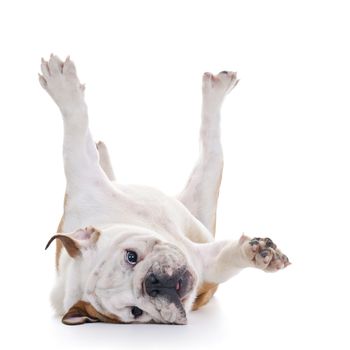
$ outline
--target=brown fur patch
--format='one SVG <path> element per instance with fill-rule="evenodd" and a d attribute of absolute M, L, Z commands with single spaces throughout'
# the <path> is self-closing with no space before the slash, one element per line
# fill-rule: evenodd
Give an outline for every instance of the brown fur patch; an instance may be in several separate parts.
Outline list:
<path fill-rule="evenodd" d="M 47 249 L 55 239 L 59 239 L 67 252 L 72 258 L 74 258 L 81 255 L 81 250 L 83 247 L 87 248 L 95 244 L 98 240 L 100 236 L 101 232 L 91 226 L 82 229 L 77 230 L 73 233 L 67 234 L 59 234 L 55 235 L 51 238 L 47 244 L 45 249 Z M 83 231 L 84 237 L 79 236 Z"/>
<path fill-rule="evenodd" d="M 214 200 L 216 204 L 215 208 L 213 211 L 212 216 L 212 220 L 210 226 L 211 233 L 212 233 L 215 238 L 216 226 L 216 222 L 217 208 L 217 204 L 219 196 L 221 183 L 222 181 L 223 168 L 223 164 L 222 162 L 221 170 L 216 186 L 216 190 L 214 196 Z"/>
<path fill-rule="evenodd" d="M 59 261 L 61 253 L 63 246 L 62 242 L 60 240 L 56 240 L 56 254 L 55 258 L 56 268 L 57 272 L 59 269 Z"/>
<path fill-rule="evenodd" d="M 59 260 L 63 246 L 62 242 L 60 240 L 56 240 L 56 252 L 55 259 L 56 269 L 58 272 L 59 268 Z M 63 214 L 60 221 L 57 229 L 57 233 L 62 232 L 63 232 L 64 218 L 64 214 Z M 65 209 L 67 201 L 67 194 L 65 194 L 64 199 L 64 212 L 65 210 Z"/>
<path fill-rule="evenodd" d="M 49 247 L 53 240 L 57 239 L 61 241 L 66 250 L 71 257 L 74 258 L 81 255 L 80 247 L 79 246 L 75 240 L 70 237 L 66 235 L 60 234 L 56 235 L 54 235 L 49 241 L 45 249 L 47 249 Z"/>
<path fill-rule="evenodd" d="M 113 315 L 106 315 L 99 312 L 89 303 L 84 301 L 79 301 L 73 305 L 63 317 L 62 320 L 63 324 L 74 325 L 81 324 L 89 322 L 95 322 L 116 323 L 122 323 L 119 318 Z M 79 319 L 78 322 L 71 321 L 75 319 Z"/>
<path fill-rule="evenodd" d="M 197 293 L 197 296 L 193 305 L 192 308 L 193 311 L 197 310 L 201 307 L 208 303 L 217 290 L 218 288 L 218 284 L 204 282 L 200 287 Z"/>
<path fill-rule="evenodd" d="M 193 305 L 192 308 L 193 311 L 197 310 L 208 303 L 218 289 L 218 284 L 204 282 L 200 287 L 197 293 L 197 296 Z M 216 189 L 214 197 L 215 203 L 218 201 L 223 171 L 223 163 L 222 166 L 221 171 L 217 181 Z M 216 213 L 217 205 L 214 210 L 210 227 L 213 237 L 215 237 L 216 229 Z"/>

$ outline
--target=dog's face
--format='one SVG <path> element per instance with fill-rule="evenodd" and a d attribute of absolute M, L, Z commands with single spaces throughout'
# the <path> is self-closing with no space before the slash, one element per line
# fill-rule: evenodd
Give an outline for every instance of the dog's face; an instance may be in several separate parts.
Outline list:
<path fill-rule="evenodd" d="M 60 239 L 67 250 L 68 254 L 74 257 L 75 268 L 71 268 L 71 273 L 75 274 L 80 270 L 80 276 L 87 275 L 87 281 L 82 285 L 83 293 L 83 300 L 89 302 L 98 313 L 106 316 L 106 318 L 125 323 L 135 322 L 140 323 L 150 323 L 148 322 L 183 324 L 187 323 L 186 314 L 190 309 L 196 294 L 198 277 L 186 255 L 178 246 L 162 240 L 156 233 L 145 230 L 119 227 L 106 230 L 102 234 L 92 228 L 77 231 L 70 235 L 58 235 L 53 237 Z M 74 318 L 81 320 L 105 320 L 89 313 L 87 318 Z M 73 323 L 72 319 L 66 319 L 67 323 Z M 77 237 L 84 238 L 82 242 Z M 76 316 L 77 310 L 72 313 Z M 91 242 L 87 244 L 86 239 Z"/>

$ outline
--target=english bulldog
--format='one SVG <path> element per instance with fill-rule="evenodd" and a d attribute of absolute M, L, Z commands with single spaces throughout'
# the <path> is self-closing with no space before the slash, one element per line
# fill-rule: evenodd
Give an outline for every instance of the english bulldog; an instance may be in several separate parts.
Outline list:
<path fill-rule="evenodd" d="M 219 285 L 246 268 L 253 267 L 273 273 L 289 265 L 289 260 L 270 238 L 250 238 L 243 234 L 238 240 L 214 241 L 217 204 L 223 166 L 223 154 L 220 139 L 220 110 L 225 97 L 239 83 L 235 72 L 222 71 L 218 74 L 204 73 L 202 85 L 202 113 L 200 133 L 200 152 L 198 160 L 183 191 L 176 197 L 168 196 L 153 188 L 141 186 L 125 186 L 116 181 L 106 146 L 101 142 L 95 143 L 89 129 L 87 105 L 84 99 L 84 86 L 79 81 L 75 66 L 69 57 L 64 62 L 52 54 L 47 62 L 42 58 L 39 80 L 41 85 L 59 107 L 63 118 L 64 130 L 63 154 L 65 175 L 67 182 L 63 215 L 56 234 L 49 241 L 46 248 L 56 239 L 56 260 L 57 278 L 51 297 L 53 305 L 58 314 L 63 316 L 62 322 L 68 325 L 76 325 L 90 322 L 187 324 L 187 313 L 206 304 L 215 293 Z"/>

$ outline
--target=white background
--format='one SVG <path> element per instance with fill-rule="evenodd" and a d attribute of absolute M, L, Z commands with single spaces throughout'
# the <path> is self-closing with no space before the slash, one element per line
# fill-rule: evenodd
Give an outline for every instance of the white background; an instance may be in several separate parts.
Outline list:
<path fill-rule="evenodd" d="M 34 348 L 67 349 L 81 348 L 160 349 L 176 348 L 293 349 L 349 349 L 349 306 L 350 184 L 350 111 L 349 102 L 350 60 L 349 41 L 350 25 L 347 1 L 271 1 L 85 1 L 14 1 L 0 2 L 0 71 L 1 247 L 1 330 L 0 345 L 2 349 Z M 248 269 L 222 286 L 213 301 L 203 310 L 190 314 L 188 326 L 122 325 L 95 324 L 75 327 L 64 326 L 53 315 L 48 298 L 54 276 L 54 249 L 43 251 L 47 240 L 54 233 L 61 214 L 65 183 L 61 158 L 62 126 L 58 109 L 41 88 L 37 80 L 41 56 L 47 58 L 52 51 L 63 58 L 69 54 L 76 63 L 81 80 L 87 84 L 86 93 L 93 135 L 109 144 L 117 178 L 123 183 L 138 183 L 156 186 L 170 194 L 175 194 L 182 188 L 196 158 L 201 94 L 201 76 L 204 71 L 236 70 L 242 80 L 227 99 L 223 111 L 223 143 L 225 154 L 225 168 L 218 215 L 217 239 L 238 238 L 242 231 L 254 236 L 267 235 L 275 240 L 294 264 L 275 275 Z"/>

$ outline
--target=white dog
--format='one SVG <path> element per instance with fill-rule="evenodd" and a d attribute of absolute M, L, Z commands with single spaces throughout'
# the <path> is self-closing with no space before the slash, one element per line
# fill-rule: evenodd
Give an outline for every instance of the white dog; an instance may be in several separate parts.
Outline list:
<path fill-rule="evenodd" d="M 276 271 L 289 265 L 288 259 L 269 238 L 249 238 L 243 235 L 238 241 L 214 241 L 216 211 L 223 164 L 223 156 L 220 141 L 220 109 L 225 97 L 237 84 L 236 73 L 223 71 L 217 75 L 205 73 L 203 79 L 202 123 L 200 133 L 201 152 L 198 161 L 183 192 L 175 199 L 152 188 L 137 186 L 124 186 L 116 183 L 106 147 L 102 142 L 95 144 L 89 130 L 87 108 L 84 98 L 84 86 L 79 82 L 73 62 L 68 57 L 63 63 L 57 56 L 51 55 L 49 61 L 42 60 L 39 81 L 61 110 L 64 124 L 64 143 L 63 148 L 64 166 L 67 183 L 64 213 L 57 234 L 49 241 L 47 248 L 55 238 L 57 245 L 56 263 L 57 267 L 57 281 L 52 294 L 53 305 L 65 324 L 79 324 L 98 321 L 120 323 L 161 323 L 186 324 L 186 313 L 207 303 L 216 291 L 218 284 L 224 282 L 246 267 L 256 267 L 266 271 Z"/>

